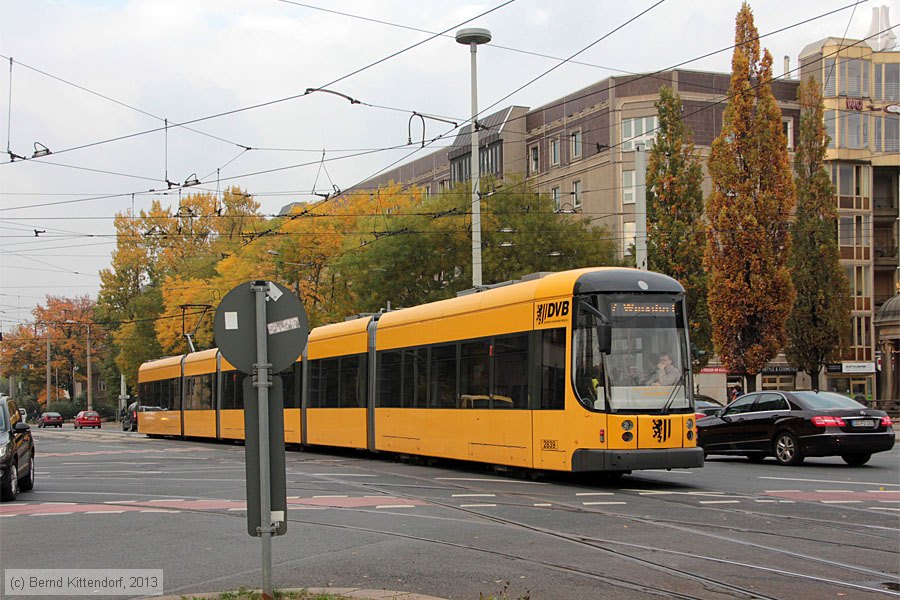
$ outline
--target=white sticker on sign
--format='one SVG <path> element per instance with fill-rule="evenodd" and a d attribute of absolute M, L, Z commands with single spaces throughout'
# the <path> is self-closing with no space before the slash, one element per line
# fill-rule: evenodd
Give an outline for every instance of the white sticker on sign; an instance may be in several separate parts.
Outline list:
<path fill-rule="evenodd" d="M 283 293 L 277 286 L 270 282 L 268 290 L 267 295 L 270 299 L 274 301 L 278 301 L 283 294 Z"/>
<path fill-rule="evenodd" d="M 285 518 L 285 511 L 271 511 L 271 519 L 273 526 L 279 523 L 284 522 Z"/>
<path fill-rule="evenodd" d="M 280 333 L 297 329 L 301 327 L 300 321 L 298 317 L 293 317 L 267 324 L 267 328 L 269 335 Z"/>
<path fill-rule="evenodd" d="M 238 312 L 231 312 L 225 311 L 224 316 L 225 330 L 238 330 Z"/>

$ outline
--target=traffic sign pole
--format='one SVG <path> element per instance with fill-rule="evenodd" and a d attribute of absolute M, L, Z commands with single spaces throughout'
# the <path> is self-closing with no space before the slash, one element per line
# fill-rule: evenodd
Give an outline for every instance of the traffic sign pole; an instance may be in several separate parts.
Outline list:
<path fill-rule="evenodd" d="M 262 591 L 264 600 L 273 599 L 273 592 L 271 572 L 272 567 L 271 544 L 273 530 L 271 518 L 270 493 L 270 474 L 268 406 L 268 390 L 270 385 L 267 345 L 266 297 L 269 288 L 269 282 L 256 282 L 251 287 L 256 303 L 256 330 L 257 362 L 255 366 L 255 386 L 258 392 L 259 420 L 260 493 L 260 533 L 262 550 Z"/>

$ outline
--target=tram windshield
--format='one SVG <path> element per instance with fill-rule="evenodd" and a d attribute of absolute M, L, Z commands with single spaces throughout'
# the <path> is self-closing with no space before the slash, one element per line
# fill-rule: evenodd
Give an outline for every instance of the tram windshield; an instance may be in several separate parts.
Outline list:
<path fill-rule="evenodd" d="M 609 354 L 602 351 L 597 318 L 588 311 L 580 311 L 573 338 L 575 385 L 578 397 L 588 408 L 610 412 L 660 412 L 679 411 L 690 408 L 690 362 L 683 315 L 683 302 L 675 297 L 609 295 L 596 298 L 599 309 L 610 326 Z"/>

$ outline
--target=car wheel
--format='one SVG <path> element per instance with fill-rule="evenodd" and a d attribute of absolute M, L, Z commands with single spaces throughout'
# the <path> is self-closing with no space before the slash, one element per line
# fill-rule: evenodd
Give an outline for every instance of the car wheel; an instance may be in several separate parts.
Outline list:
<path fill-rule="evenodd" d="M 5 501 L 15 501 L 18 491 L 18 472 L 16 463 L 12 463 L 10 467 L 5 481 L 0 482 L 0 500 Z"/>
<path fill-rule="evenodd" d="M 803 462 L 804 457 L 801 452 L 797 438 L 791 432 L 781 432 L 776 437 L 774 443 L 774 452 L 776 460 L 783 465 L 797 465 Z"/>
<path fill-rule="evenodd" d="M 35 465 L 34 456 L 32 453 L 29 474 L 23 479 L 19 483 L 19 490 L 24 491 L 29 491 L 33 489 L 35 481 Z"/>
<path fill-rule="evenodd" d="M 844 462 L 851 466 L 860 466 L 865 464 L 871 459 L 871 454 L 867 453 L 859 453 L 855 454 L 850 454 L 840 455 Z"/>
<path fill-rule="evenodd" d="M 762 463 L 765 459 L 765 455 L 761 453 L 749 453 L 744 456 L 752 463 Z"/>

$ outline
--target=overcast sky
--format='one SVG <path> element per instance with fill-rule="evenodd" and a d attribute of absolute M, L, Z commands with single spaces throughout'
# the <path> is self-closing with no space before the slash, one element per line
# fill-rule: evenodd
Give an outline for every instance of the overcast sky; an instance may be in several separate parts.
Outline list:
<path fill-rule="evenodd" d="M 478 50 L 479 106 L 484 109 L 595 41 L 574 63 L 565 63 L 500 103 L 535 107 L 615 74 L 658 70 L 691 60 L 681 68 L 729 71 L 731 51 L 693 60 L 732 45 L 739 0 L 641 0 L 524 0 L 484 2 L 416 0 L 311 0 L 301 3 L 272 0 L 0 0 L 0 141 L 17 155 L 31 157 L 37 141 L 55 153 L 47 157 L 10 163 L 8 155 L 0 157 L 0 314 L 4 331 L 31 319 L 30 310 L 47 295 L 97 295 L 99 269 L 107 266 L 114 244 L 112 216 L 133 206 L 137 212 L 157 197 L 177 208 L 178 196 L 145 193 L 196 175 L 208 191 L 224 185 L 238 185 L 256 197 L 268 215 L 290 202 L 311 200 L 314 182 L 319 190 L 346 189 L 413 153 L 415 146 L 326 162 L 328 175 L 318 170 L 323 148 L 327 159 L 406 144 L 411 110 L 464 121 L 470 114 L 468 51 L 451 37 L 458 27 L 487 27 L 494 41 Z M 802 47 L 827 36 L 865 38 L 875 6 L 889 5 L 893 24 L 900 23 L 900 1 L 808 0 L 755 0 L 751 4 L 760 34 L 789 29 L 764 38 L 780 75 L 785 54 L 796 68 Z M 164 118 L 177 124 L 274 101 L 278 102 L 200 121 L 190 126 L 131 136 L 162 127 Z M 329 88 L 380 108 L 352 104 L 338 96 L 303 92 L 342 79 Z M 427 138 L 449 131 L 447 125 L 429 121 Z M 848 8 L 803 24 L 797 24 L 844 7 Z M 95 144 L 125 135 L 127 139 Z"/>

